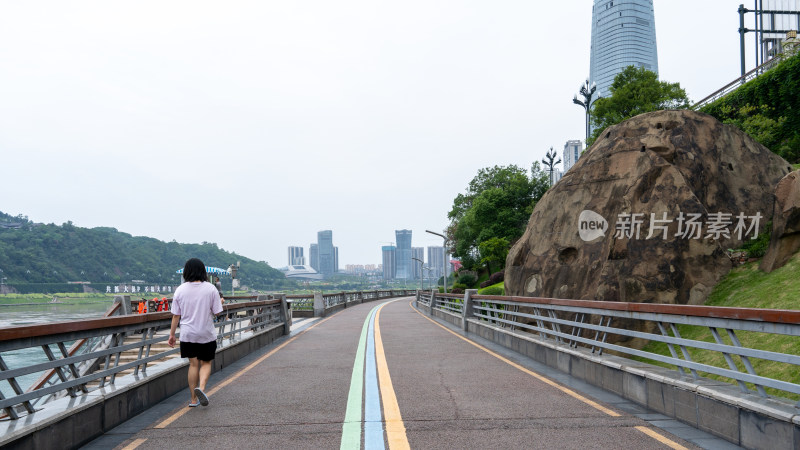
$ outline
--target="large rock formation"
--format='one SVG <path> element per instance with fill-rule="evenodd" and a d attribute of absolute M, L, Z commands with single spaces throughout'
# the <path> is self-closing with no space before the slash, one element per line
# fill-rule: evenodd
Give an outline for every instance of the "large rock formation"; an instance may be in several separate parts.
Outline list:
<path fill-rule="evenodd" d="M 772 234 L 769 248 L 760 265 L 761 270 L 768 272 L 781 267 L 800 249 L 800 171 L 795 171 L 785 176 L 778 184 L 775 190 L 775 198 Z"/>
<path fill-rule="evenodd" d="M 703 304 L 711 289 L 732 267 L 726 249 L 739 248 L 744 240 L 752 238 L 772 217 L 774 186 L 792 169 L 788 163 L 734 127 L 721 124 L 711 116 L 690 111 L 662 111 L 641 115 L 607 129 L 568 172 L 536 205 L 524 235 L 512 248 L 506 261 L 505 286 L 510 295 L 617 301 L 692 304 Z"/>

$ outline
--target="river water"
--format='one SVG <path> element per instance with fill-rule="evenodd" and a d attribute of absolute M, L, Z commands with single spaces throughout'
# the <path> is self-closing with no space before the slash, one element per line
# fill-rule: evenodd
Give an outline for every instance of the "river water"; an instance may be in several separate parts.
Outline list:
<path fill-rule="evenodd" d="M 98 301 L 90 301 L 85 302 L 63 303 L 49 303 L 38 305 L 0 305 L 0 328 L 51 323 L 102 317 L 112 303 L 112 300 Z M 48 360 L 42 348 L 38 347 L 5 352 L 0 355 L 7 366 L 11 369 L 37 363 L 44 362 Z M 40 376 L 40 372 L 16 378 L 23 391 Z M 0 381 L 0 390 L 5 397 L 11 395 L 13 391 L 7 381 Z M 57 355 L 59 354 L 56 346 L 51 345 L 52 351 Z"/>

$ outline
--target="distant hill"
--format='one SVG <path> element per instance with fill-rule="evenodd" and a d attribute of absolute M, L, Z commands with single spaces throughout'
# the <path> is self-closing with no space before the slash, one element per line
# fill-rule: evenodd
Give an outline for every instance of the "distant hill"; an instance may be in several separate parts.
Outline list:
<path fill-rule="evenodd" d="M 226 268 L 232 263 L 242 262 L 237 276 L 242 284 L 253 289 L 266 290 L 281 289 L 294 286 L 295 282 L 286 279 L 283 273 L 271 267 L 265 262 L 258 262 L 240 255 L 222 250 L 215 243 L 183 244 L 173 241 L 168 243 L 147 237 L 136 237 L 113 228 L 103 227 L 89 229 L 75 226 L 70 222 L 60 225 L 34 223 L 24 216 L 13 217 L 0 212 L 0 275 L 8 285 L 32 285 L 42 283 L 66 283 L 72 281 L 88 281 L 94 284 L 108 284 L 129 283 L 133 280 L 141 280 L 147 283 L 168 284 L 178 284 L 181 278 L 176 273 L 190 257 L 198 257 L 210 266 Z M 222 283 L 230 287 L 230 277 Z M 23 289 L 30 292 L 30 288 Z"/>

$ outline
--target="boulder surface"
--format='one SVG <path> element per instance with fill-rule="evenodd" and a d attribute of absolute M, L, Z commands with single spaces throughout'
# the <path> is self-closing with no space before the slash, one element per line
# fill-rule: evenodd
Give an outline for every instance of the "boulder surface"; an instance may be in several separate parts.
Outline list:
<path fill-rule="evenodd" d="M 760 265 L 760 269 L 766 272 L 770 272 L 783 266 L 800 248 L 800 170 L 787 174 L 778 184 L 775 190 L 775 198 L 772 234 L 769 247 Z"/>
<path fill-rule="evenodd" d="M 507 294 L 540 297 L 676 304 L 702 304 L 713 287 L 732 267 L 727 250 L 740 247 L 745 240 L 754 238 L 772 217 L 775 185 L 791 170 L 790 164 L 733 126 L 724 125 L 711 116 L 691 111 L 659 111 L 638 116 L 607 129 L 564 176 L 536 205 L 524 235 L 513 246 L 506 261 L 505 282 Z"/>

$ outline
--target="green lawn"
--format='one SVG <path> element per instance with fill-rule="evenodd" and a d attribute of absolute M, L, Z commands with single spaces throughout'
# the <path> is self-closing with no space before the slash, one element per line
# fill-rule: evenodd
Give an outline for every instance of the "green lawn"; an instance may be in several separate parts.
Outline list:
<path fill-rule="evenodd" d="M 731 271 L 720 284 L 716 286 L 706 303 L 709 306 L 717 306 L 799 310 L 800 306 L 800 254 L 798 254 L 785 266 L 768 274 L 758 270 L 758 261 L 746 264 Z M 800 339 L 796 337 L 747 332 L 736 332 L 742 346 L 791 354 L 800 354 Z M 757 374 L 789 382 L 800 384 L 800 372 L 796 366 L 751 358 L 750 360 Z M 729 368 L 722 354 L 714 352 L 696 350 L 689 350 L 693 361 L 724 368 Z M 711 331 L 704 327 L 678 326 L 682 338 L 714 342 Z M 670 355 L 667 346 L 661 343 L 650 343 L 643 350 L 664 355 Z M 799 395 L 792 395 L 768 389 L 767 392 L 771 395 L 800 399 Z M 700 373 L 704 377 L 721 380 L 733 383 L 731 379 Z M 734 361 L 739 369 L 743 370 L 742 360 L 734 356 Z M 724 330 L 719 330 L 725 342 L 730 344 L 730 340 Z M 642 360 L 650 363 L 667 367 L 671 366 L 648 360 Z"/>
<path fill-rule="evenodd" d="M 55 296 L 59 302 L 68 303 L 81 303 L 89 301 L 94 302 L 110 301 L 114 298 L 114 294 L 86 293 L 65 293 L 61 294 L 6 294 L 0 295 L 0 304 L 21 304 L 44 303 L 48 303 L 52 301 Z"/>

